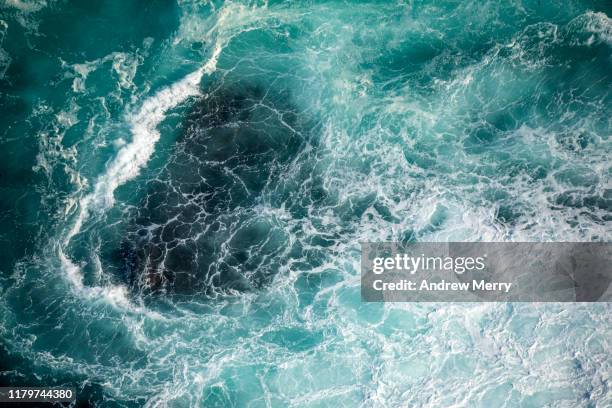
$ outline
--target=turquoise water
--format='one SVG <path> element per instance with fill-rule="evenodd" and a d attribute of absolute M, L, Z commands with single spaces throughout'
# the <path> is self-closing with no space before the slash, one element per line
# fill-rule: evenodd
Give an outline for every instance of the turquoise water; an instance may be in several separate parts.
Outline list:
<path fill-rule="evenodd" d="M 433 2 L 202 2 L 194 1 L 74 2 L 7 0 L 0 8 L 0 245 L 0 382 L 4 385 L 75 385 L 81 406 L 117 407 L 262 406 L 332 407 L 433 406 L 612 406 L 610 387 L 612 314 L 609 304 L 361 304 L 359 276 L 359 241 L 609 241 L 612 236 L 611 156 L 612 8 L 601 1 Z"/>

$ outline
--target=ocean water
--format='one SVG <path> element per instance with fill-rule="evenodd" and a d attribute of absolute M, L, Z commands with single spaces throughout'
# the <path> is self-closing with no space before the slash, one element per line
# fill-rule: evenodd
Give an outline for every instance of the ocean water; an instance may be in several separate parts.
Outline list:
<path fill-rule="evenodd" d="M 130 1 L 84 2 L 4 0 L 0 14 L 0 385 L 76 386 L 79 406 L 114 407 L 397 407 L 401 406 L 506 407 L 611 407 L 612 310 L 609 304 L 451 303 L 362 304 L 359 283 L 359 241 L 609 241 L 612 236 L 611 132 L 612 82 L 612 6 L 606 1 L 252 1 Z"/>

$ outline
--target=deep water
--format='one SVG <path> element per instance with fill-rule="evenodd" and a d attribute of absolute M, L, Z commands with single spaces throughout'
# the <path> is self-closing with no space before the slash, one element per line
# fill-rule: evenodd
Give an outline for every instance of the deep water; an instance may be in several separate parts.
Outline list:
<path fill-rule="evenodd" d="M 4 0 L 0 8 L 0 385 L 76 386 L 79 406 L 114 407 L 304 407 L 470 406 L 481 407 L 611 407 L 612 310 L 609 304 L 448 303 L 372 304 L 360 302 L 359 241 L 609 241 L 612 237 L 612 113 L 612 6 L 606 1 L 481 1 L 311 2 L 132 1 L 81 2 Z"/>

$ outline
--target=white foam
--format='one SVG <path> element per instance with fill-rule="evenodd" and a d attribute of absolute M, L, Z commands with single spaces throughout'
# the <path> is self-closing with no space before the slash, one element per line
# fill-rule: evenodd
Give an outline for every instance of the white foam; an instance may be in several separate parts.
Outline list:
<path fill-rule="evenodd" d="M 47 4 L 46 0 L 33 1 L 11 0 L 6 0 L 4 3 L 6 6 L 15 8 L 25 13 L 31 13 L 36 12 L 44 8 Z"/>
<path fill-rule="evenodd" d="M 12 61 L 12 59 L 8 53 L 4 49 L 0 47 L 0 79 L 4 78 L 4 76 L 10 65 Z M 2 45 L 8 29 L 8 24 L 4 20 L 0 20 L 0 46 Z"/>
<path fill-rule="evenodd" d="M 199 84 L 203 76 L 215 71 L 218 58 L 223 48 L 221 44 L 217 44 L 211 56 L 205 65 L 174 84 L 161 90 L 145 101 L 137 113 L 128 117 L 133 137 L 131 142 L 123 146 L 104 174 L 99 177 L 95 184 L 93 191 L 79 200 L 79 213 L 72 227 L 64 237 L 63 244 L 58 250 L 61 263 L 69 281 L 78 292 L 85 292 L 89 296 L 102 296 L 114 305 L 124 307 L 131 307 L 127 298 L 127 289 L 121 286 L 97 287 L 86 287 L 83 283 L 80 268 L 76 265 L 64 254 L 63 249 L 81 229 L 83 224 L 92 211 L 102 211 L 114 205 L 114 192 L 116 188 L 138 175 L 141 169 L 148 161 L 160 136 L 157 126 L 163 121 L 167 112 L 187 99 L 199 93 Z"/>
<path fill-rule="evenodd" d="M 584 26 L 584 30 L 593 34 L 587 41 L 587 45 L 592 45 L 596 40 L 599 42 L 603 42 L 612 47 L 612 19 L 602 12 L 590 12 L 590 11 L 574 19 L 581 22 Z"/>

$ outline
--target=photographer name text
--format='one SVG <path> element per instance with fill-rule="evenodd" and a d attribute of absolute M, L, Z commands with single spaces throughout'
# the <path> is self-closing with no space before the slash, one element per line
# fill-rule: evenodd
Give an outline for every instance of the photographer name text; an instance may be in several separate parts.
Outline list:
<path fill-rule="evenodd" d="M 513 283 L 503 282 L 488 282 L 484 280 L 472 280 L 472 282 L 450 282 L 443 280 L 439 282 L 430 282 L 426 280 L 416 281 L 403 279 L 395 282 L 387 282 L 380 280 L 373 280 L 373 289 L 377 291 L 472 291 L 470 292 L 478 291 L 501 292 L 508 293 Z"/>

